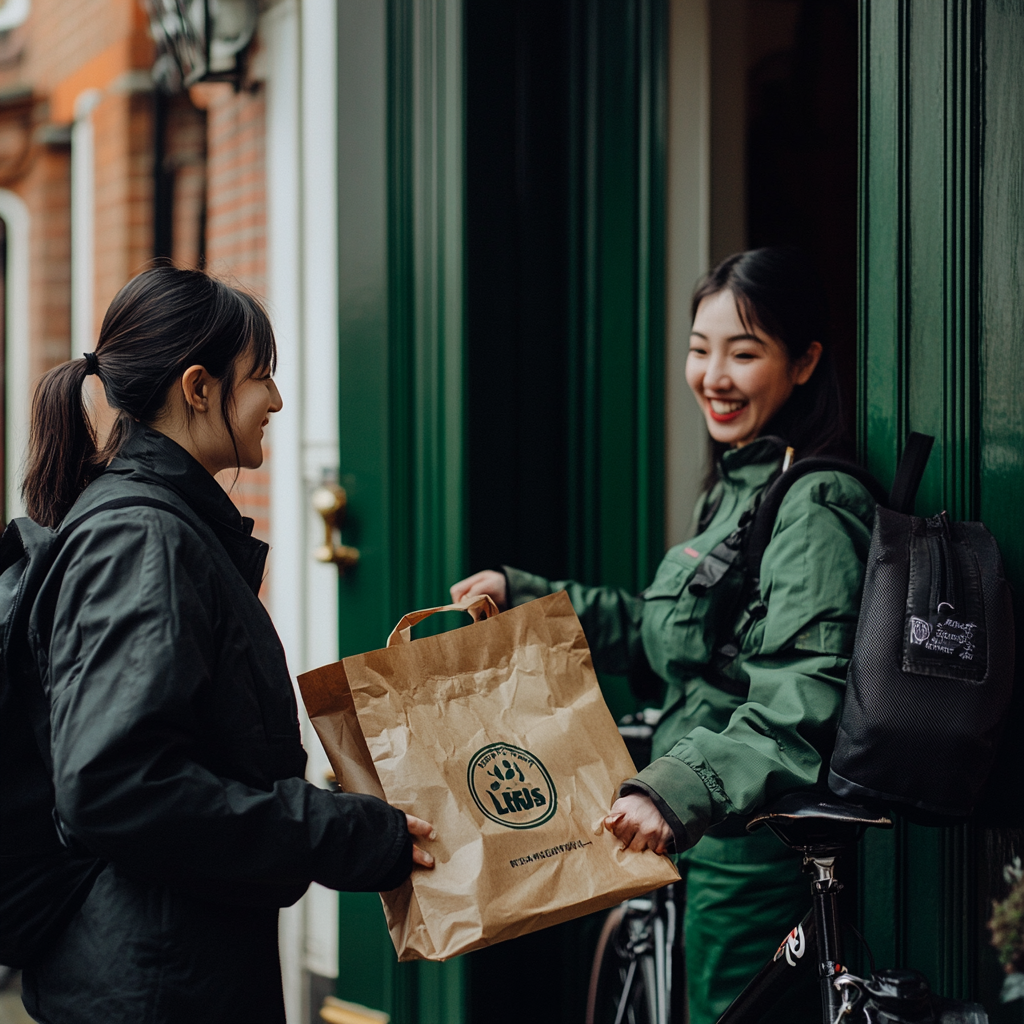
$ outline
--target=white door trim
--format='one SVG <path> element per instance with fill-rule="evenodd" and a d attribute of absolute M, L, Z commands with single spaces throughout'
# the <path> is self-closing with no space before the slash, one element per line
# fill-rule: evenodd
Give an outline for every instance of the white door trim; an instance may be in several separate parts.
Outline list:
<path fill-rule="evenodd" d="M 710 0 L 672 0 L 669 11 L 668 149 L 666 221 L 666 548 L 692 537 L 692 514 L 699 492 L 706 447 L 706 427 L 684 377 L 690 329 L 690 299 L 697 280 L 708 268 L 710 243 L 711 155 L 710 120 Z"/>
<path fill-rule="evenodd" d="M 30 217 L 27 205 L 18 195 L 0 187 L 0 216 L 4 221 L 7 229 L 5 347 L 6 408 L 5 439 L 5 479 L 6 507 L 3 511 L 6 520 L 25 514 L 20 491 L 21 476 L 27 450 L 32 385 L 29 336 L 30 240 Z"/>
<path fill-rule="evenodd" d="M 260 20 L 260 40 L 265 47 L 268 301 L 280 350 L 277 379 L 285 405 L 272 424 L 270 472 L 271 520 L 270 607 L 293 675 L 337 659 L 338 569 L 313 561 L 312 551 L 322 540 L 322 524 L 311 506 L 311 494 L 326 473 L 338 472 L 337 158 L 337 122 L 336 12 L 334 0 L 283 0 L 267 10 Z M 309 1019 L 307 970 L 329 977 L 337 975 L 338 894 L 314 884 L 301 902 L 281 914 L 281 957 L 288 1024 Z M 323 786 L 329 763 L 299 701 L 303 738 L 309 757 L 307 779 Z"/>
<path fill-rule="evenodd" d="M 270 611 L 293 673 L 303 670 L 305 603 L 305 542 L 301 456 L 301 431 L 303 396 L 301 320 L 301 165 L 299 125 L 300 97 L 298 42 L 298 4 L 293 0 L 285 0 L 269 8 L 260 18 L 259 39 L 265 50 L 266 96 L 265 148 L 266 158 L 266 219 L 267 301 L 278 345 L 277 382 L 283 397 L 283 410 L 275 415 L 268 433 L 270 445 L 270 556 L 269 563 Z M 308 1019 L 303 980 L 304 910 L 302 901 L 281 911 L 279 934 L 281 966 L 287 1024 L 301 1024 Z"/>

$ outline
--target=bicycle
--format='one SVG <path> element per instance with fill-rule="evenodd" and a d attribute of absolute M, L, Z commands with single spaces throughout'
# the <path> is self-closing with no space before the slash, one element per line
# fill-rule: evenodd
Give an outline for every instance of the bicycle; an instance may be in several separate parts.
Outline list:
<path fill-rule="evenodd" d="M 812 906 L 803 919 L 788 932 L 773 955 L 718 1020 L 718 1024 L 753 1024 L 769 1011 L 800 974 L 816 968 L 819 977 L 823 1024 L 863 1021 L 869 1024 L 910 1020 L 924 1024 L 987 1024 L 988 1018 L 981 1005 L 933 997 L 924 977 L 915 971 L 893 970 L 876 971 L 872 960 L 870 978 L 859 978 L 844 967 L 837 896 L 842 887 L 836 873 L 837 857 L 854 847 L 868 827 L 892 828 L 892 820 L 886 812 L 856 804 L 827 793 L 797 790 L 782 796 L 748 823 L 749 831 L 766 825 L 786 846 L 803 853 L 805 869 L 811 874 Z M 673 1014 L 673 964 L 681 958 L 682 946 L 674 885 L 642 899 L 628 901 L 608 913 L 592 967 L 586 1024 L 668 1024 L 686 1016 Z"/>
<path fill-rule="evenodd" d="M 681 952 L 681 944 L 678 940 L 678 916 L 673 883 L 644 897 L 631 899 L 612 909 L 607 915 L 599 937 L 588 992 L 586 1024 L 621 1024 L 667 1024 L 674 1018 L 672 1001 L 675 966 Z"/>

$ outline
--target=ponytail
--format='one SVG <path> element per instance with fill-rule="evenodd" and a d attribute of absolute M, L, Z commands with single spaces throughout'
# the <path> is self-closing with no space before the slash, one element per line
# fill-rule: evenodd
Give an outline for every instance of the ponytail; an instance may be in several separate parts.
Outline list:
<path fill-rule="evenodd" d="M 95 431 L 86 413 L 83 396 L 83 384 L 90 371 L 89 362 L 84 357 L 52 368 L 41 380 L 33 398 L 27 469 L 23 491 L 28 516 L 42 525 L 54 527 L 60 523 L 84 488 L 95 475 L 99 465 Z"/>
<path fill-rule="evenodd" d="M 161 412 L 173 383 L 192 365 L 201 365 L 221 384 L 221 411 L 233 444 L 231 408 L 238 369 L 243 375 L 276 368 L 276 345 L 270 322 L 259 300 L 199 270 L 185 270 L 162 264 L 138 275 L 121 289 L 106 312 L 94 352 L 57 367 L 42 377 L 33 401 L 28 464 L 22 491 L 29 517 L 52 528 L 61 522 L 83 490 L 117 454 L 138 423 L 151 424 Z M 82 391 L 86 375 L 99 375 L 108 405 L 118 414 L 102 451 L 98 451 L 96 434 L 86 412 Z M 235 366 L 242 354 L 248 355 L 248 366 Z"/>

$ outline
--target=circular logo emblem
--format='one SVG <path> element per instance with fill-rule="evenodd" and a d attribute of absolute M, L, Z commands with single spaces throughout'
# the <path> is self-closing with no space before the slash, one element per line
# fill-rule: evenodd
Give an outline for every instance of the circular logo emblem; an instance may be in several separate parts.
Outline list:
<path fill-rule="evenodd" d="M 929 622 L 916 616 L 911 616 L 911 642 L 919 645 L 924 643 L 930 638 L 932 630 Z"/>
<path fill-rule="evenodd" d="M 524 829 L 536 827 L 550 820 L 556 811 L 557 796 L 554 784 L 544 765 L 527 750 L 509 744 L 495 743 L 484 747 L 477 751 L 470 760 L 467 775 L 468 786 L 478 807 L 489 820 L 513 829 Z"/>

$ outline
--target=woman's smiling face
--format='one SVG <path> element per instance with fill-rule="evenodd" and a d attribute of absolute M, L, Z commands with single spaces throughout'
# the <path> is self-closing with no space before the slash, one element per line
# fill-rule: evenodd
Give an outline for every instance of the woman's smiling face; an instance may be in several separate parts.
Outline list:
<path fill-rule="evenodd" d="M 791 360 L 784 344 L 753 323 L 743 324 L 732 291 L 724 290 L 701 300 L 694 319 L 686 368 L 686 378 L 704 414 L 709 432 L 714 440 L 737 448 L 756 439 L 789 398 L 795 386 L 805 383 L 815 371 L 822 349 L 818 341 L 812 342 L 805 354 L 795 361 Z"/>

